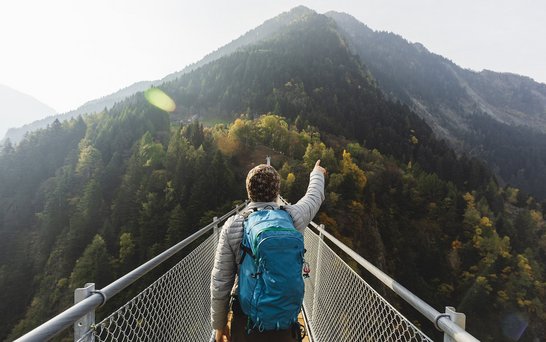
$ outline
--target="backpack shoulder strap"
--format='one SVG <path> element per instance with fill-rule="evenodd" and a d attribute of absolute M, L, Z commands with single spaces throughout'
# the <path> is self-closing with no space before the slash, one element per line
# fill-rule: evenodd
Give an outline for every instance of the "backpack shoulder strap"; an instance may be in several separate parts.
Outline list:
<path fill-rule="evenodd" d="M 235 220 L 240 220 L 243 227 L 243 233 L 240 246 L 240 250 L 242 251 L 242 255 L 238 265 L 242 264 L 244 259 L 247 254 L 254 258 L 253 252 L 252 252 L 251 248 L 244 243 L 246 234 L 245 235 L 246 224 L 247 220 L 250 215 L 251 214 L 259 210 L 257 209 L 259 208 L 252 208 L 240 213 L 238 218 Z"/>
<path fill-rule="evenodd" d="M 251 208 L 239 214 L 245 219 L 247 219 L 249 215 L 253 213 L 254 212 L 258 211 L 258 208 L 257 208 L 253 207 L 255 208 Z"/>

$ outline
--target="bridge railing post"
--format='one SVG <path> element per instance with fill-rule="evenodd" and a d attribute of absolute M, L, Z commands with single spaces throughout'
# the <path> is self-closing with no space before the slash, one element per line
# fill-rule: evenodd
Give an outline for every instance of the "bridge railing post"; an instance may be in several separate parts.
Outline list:
<path fill-rule="evenodd" d="M 91 309 L 87 314 L 83 316 L 74 323 L 74 341 L 87 342 L 94 342 L 94 335 L 90 331 L 95 323 L 95 311 Z M 91 295 L 95 290 L 95 283 L 86 283 L 83 288 L 79 288 L 75 289 L 74 296 L 74 303 L 76 304 L 80 302 Z"/>
<path fill-rule="evenodd" d="M 321 262 L 322 252 L 323 247 L 322 246 L 324 242 L 324 236 L 321 229 L 319 231 L 319 237 L 317 249 L 317 255 L 315 275 L 314 279 L 315 281 L 314 286 L 312 311 L 311 320 L 316 323 L 317 319 L 317 312 L 319 309 L 317 304 L 319 298 L 320 282 L 320 276 L 322 264 Z M 324 225 L 320 223 L 320 228 L 324 230 Z"/>
<path fill-rule="evenodd" d="M 445 309 L 445 314 L 450 317 L 448 318 L 464 330 L 465 328 L 466 321 L 466 317 L 464 313 L 462 313 L 456 312 L 455 308 L 448 305 Z M 446 333 L 444 333 L 444 337 L 443 341 L 446 342 L 455 342 L 455 340 Z"/>

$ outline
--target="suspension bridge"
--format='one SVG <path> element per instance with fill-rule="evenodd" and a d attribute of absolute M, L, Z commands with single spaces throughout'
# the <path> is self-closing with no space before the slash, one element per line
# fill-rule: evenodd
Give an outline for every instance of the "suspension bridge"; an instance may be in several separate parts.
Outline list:
<path fill-rule="evenodd" d="M 221 225 L 227 218 L 243 210 L 248 203 L 244 202 L 224 215 L 149 261 L 101 289 L 95 289 L 93 282 L 75 290 L 75 305 L 19 338 L 15 341 L 46 341 L 63 334 L 68 335 L 66 330 L 73 328 L 73 339 L 78 342 L 127 341 L 215 341 L 210 321 L 210 277 Z M 311 268 L 310 277 L 305 280 L 305 295 L 302 310 L 302 316 L 309 341 L 316 342 L 349 341 L 433 341 L 375 290 L 334 251 L 333 246 L 365 269 L 375 278 L 411 305 L 437 329 L 443 333 L 443 341 L 479 341 L 464 330 L 466 317 L 450 306 L 439 312 L 327 232 L 324 226 L 311 222 L 304 234 L 307 261 Z M 95 322 L 95 310 L 139 279 L 191 244 L 203 240 L 198 246 L 144 290 L 99 322 Z"/>

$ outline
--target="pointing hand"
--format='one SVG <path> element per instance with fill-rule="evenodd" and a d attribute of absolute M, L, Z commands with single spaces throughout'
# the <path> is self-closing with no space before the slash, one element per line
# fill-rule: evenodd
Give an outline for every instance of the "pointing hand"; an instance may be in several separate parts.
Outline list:
<path fill-rule="evenodd" d="M 326 177 L 327 171 L 327 170 L 321 166 L 320 165 L 320 158 L 316 163 L 314 167 L 313 171 L 318 171 L 322 172 Z"/>

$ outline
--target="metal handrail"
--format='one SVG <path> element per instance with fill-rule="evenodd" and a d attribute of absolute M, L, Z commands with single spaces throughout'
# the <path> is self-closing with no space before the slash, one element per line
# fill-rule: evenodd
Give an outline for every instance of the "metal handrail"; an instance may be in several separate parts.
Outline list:
<path fill-rule="evenodd" d="M 91 291 L 91 295 L 18 339 L 15 341 L 42 341 L 50 339 L 58 334 L 87 314 L 94 311 L 98 307 L 146 274 L 213 228 L 218 227 L 219 223 L 223 221 L 246 206 L 249 201 L 245 202 L 219 218 L 215 218 L 212 223 L 202 228 L 187 238 L 100 290 Z M 314 227 L 321 235 L 325 237 L 347 254 L 394 292 L 422 314 L 438 328 L 454 341 L 479 341 L 450 319 L 450 315 L 440 313 L 408 290 L 330 234 L 325 229 L 311 221 L 310 226 Z M 214 340 L 214 331 L 210 339 Z M 281 198 L 284 203 L 288 204 L 285 200 Z"/>
<path fill-rule="evenodd" d="M 49 340 L 67 328 L 89 312 L 102 305 L 108 300 L 162 263 L 203 235 L 223 221 L 246 206 L 249 201 L 245 201 L 221 217 L 215 220 L 210 224 L 202 228 L 182 241 L 120 278 L 100 290 L 93 291 L 93 294 L 24 335 L 17 339 L 16 342 L 39 341 Z"/>
<path fill-rule="evenodd" d="M 450 319 L 450 315 L 441 313 L 432 307 L 372 264 L 333 236 L 322 227 L 313 222 L 309 223 L 321 234 L 328 239 L 352 258 L 394 292 L 422 314 L 435 325 L 437 329 L 445 333 L 455 341 L 459 342 L 478 342 L 478 340 Z"/>

